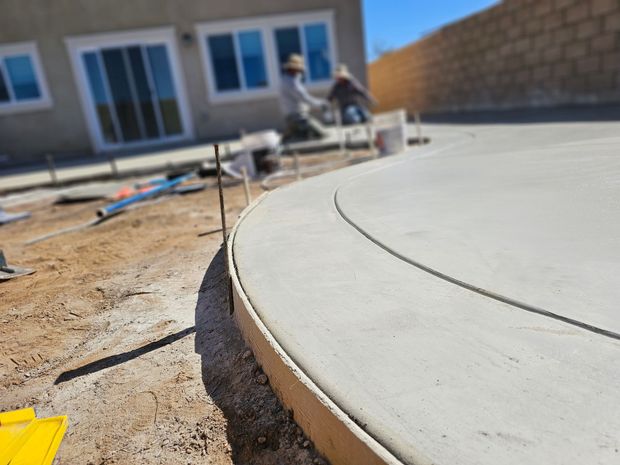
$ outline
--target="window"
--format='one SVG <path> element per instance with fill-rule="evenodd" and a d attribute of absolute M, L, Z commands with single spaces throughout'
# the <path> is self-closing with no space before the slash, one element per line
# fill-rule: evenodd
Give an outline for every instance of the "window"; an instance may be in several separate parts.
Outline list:
<path fill-rule="evenodd" d="M 180 134 L 182 130 L 175 90 L 171 74 L 165 45 L 129 46 L 108 48 L 84 53 L 82 57 L 92 98 L 95 105 L 101 131 L 105 141 L 109 143 L 126 142 L 163 138 Z"/>
<path fill-rule="evenodd" d="M 243 32 L 239 34 L 239 44 L 243 67 L 246 87 L 251 89 L 265 87 L 267 84 L 267 80 L 263 48 L 260 32 L 256 31 L 250 31 L 248 32 Z"/>
<path fill-rule="evenodd" d="M 319 23 L 315 24 L 308 24 L 301 27 L 297 26 L 293 27 L 279 28 L 275 30 L 275 38 L 279 62 L 281 66 L 287 61 L 289 56 L 293 53 L 299 54 L 305 56 L 308 78 L 310 82 L 327 80 L 331 78 L 331 63 L 327 27 L 325 23 Z"/>
<path fill-rule="evenodd" d="M 197 34 L 201 48 L 209 99 L 213 102 L 223 102 L 250 98 L 276 95 L 283 65 L 293 52 L 305 57 L 307 69 L 306 80 L 309 88 L 323 88 L 330 84 L 333 65 L 336 61 L 332 11 L 322 11 L 302 14 L 252 18 L 243 20 L 205 23 L 197 26 Z"/>
<path fill-rule="evenodd" d="M 0 45 L 0 112 L 6 112 L 39 109 L 49 107 L 51 103 L 49 99 L 47 89 L 44 82 L 35 43 L 20 43 L 22 44 Z"/>
<path fill-rule="evenodd" d="M 285 28 L 279 28 L 275 30 L 275 37 L 278 56 L 278 62 L 281 68 L 283 64 L 287 62 L 290 55 L 295 54 L 303 55 L 299 30 L 297 27 L 289 27 Z"/>
<path fill-rule="evenodd" d="M 212 35 L 207 36 L 208 48 L 215 81 L 215 86 L 218 92 L 248 90 L 265 88 L 268 84 L 265 62 L 263 43 L 260 31 L 242 31 L 233 33 Z"/>
<path fill-rule="evenodd" d="M 89 127 L 96 151 L 120 148 L 125 146 L 150 145 L 191 138 L 191 125 L 174 42 L 175 37 L 173 28 L 162 28 L 100 34 L 66 39 L 70 53 Z"/>
<path fill-rule="evenodd" d="M 323 80 L 331 78 L 331 65 L 326 24 L 318 23 L 320 24 L 312 24 L 304 26 L 304 34 L 306 46 L 306 60 L 310 76 L 310 80 L 315 81 Z"/>

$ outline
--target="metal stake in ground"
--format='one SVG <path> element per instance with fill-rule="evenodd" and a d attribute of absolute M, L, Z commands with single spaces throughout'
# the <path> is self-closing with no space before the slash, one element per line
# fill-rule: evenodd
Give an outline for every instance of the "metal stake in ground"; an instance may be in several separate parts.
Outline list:
<path fill-rule="evenodd" d="M 230 265 L 228 259 L 227 233 L 226 220 L 226 216 L 224 199 L 222 181 L 222 176 L 220 159 L 219 148 L 219 144 L 214 144 L 214 148 L 216 161 L 216 167 L 218 183 L 219 196 L 223 241 L 223 247 L 225 258 L 225 262 L 226 274 L 228 279 L 229 309 L 230 314 L 234 312 L 234 307 L 232 291 L 232 283 L 230 275 Z"/>

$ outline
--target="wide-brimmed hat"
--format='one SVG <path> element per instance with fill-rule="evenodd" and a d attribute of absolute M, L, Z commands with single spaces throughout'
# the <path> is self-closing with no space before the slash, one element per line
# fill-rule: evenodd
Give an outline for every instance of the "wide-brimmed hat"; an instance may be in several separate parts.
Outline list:
<path fill-rule="evenodd" d="M 336 67 L 336 68 L 332 76 L 336 79 L 350 79 L 351 75 L 348 69 L 348 68 L 345 64 L 341 64 Z"/>
<path fill-rule="evenodd" d="M 305 65 L 304 60 L 302 56 L 298 54 L 291 54 L 289 57 L 287 62 L 283 64 L 283 68 L 287 70 L 305 71 Z"/>

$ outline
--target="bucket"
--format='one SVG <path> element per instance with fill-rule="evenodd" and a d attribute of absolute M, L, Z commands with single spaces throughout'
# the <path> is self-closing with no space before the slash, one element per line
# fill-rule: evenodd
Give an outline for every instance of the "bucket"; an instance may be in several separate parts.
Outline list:
<path fill-rule="evenodd" d="M 406 114 L 403 109 L 380 114 L 373 116 L 373 125 L 375 129 L 376 139 L 375 144 L 379 151 L 380 156 L 386 156 L 404 152 L 407 147 L 407 137 Z"/>

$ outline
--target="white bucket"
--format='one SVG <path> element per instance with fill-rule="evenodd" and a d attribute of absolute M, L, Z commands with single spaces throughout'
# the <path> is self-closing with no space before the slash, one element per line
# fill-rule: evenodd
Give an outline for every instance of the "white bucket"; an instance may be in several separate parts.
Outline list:
<path fill-rule="evenodd" d="M 376 138 L 375 144 L 378 149 L 381 156 L 391 155 L 404 152 L 407 147 L 407 134 L 406 115 L 405 110 L 400 110 L 374 115 L 373 120 L 373 125 L 375 130 Z"/>

